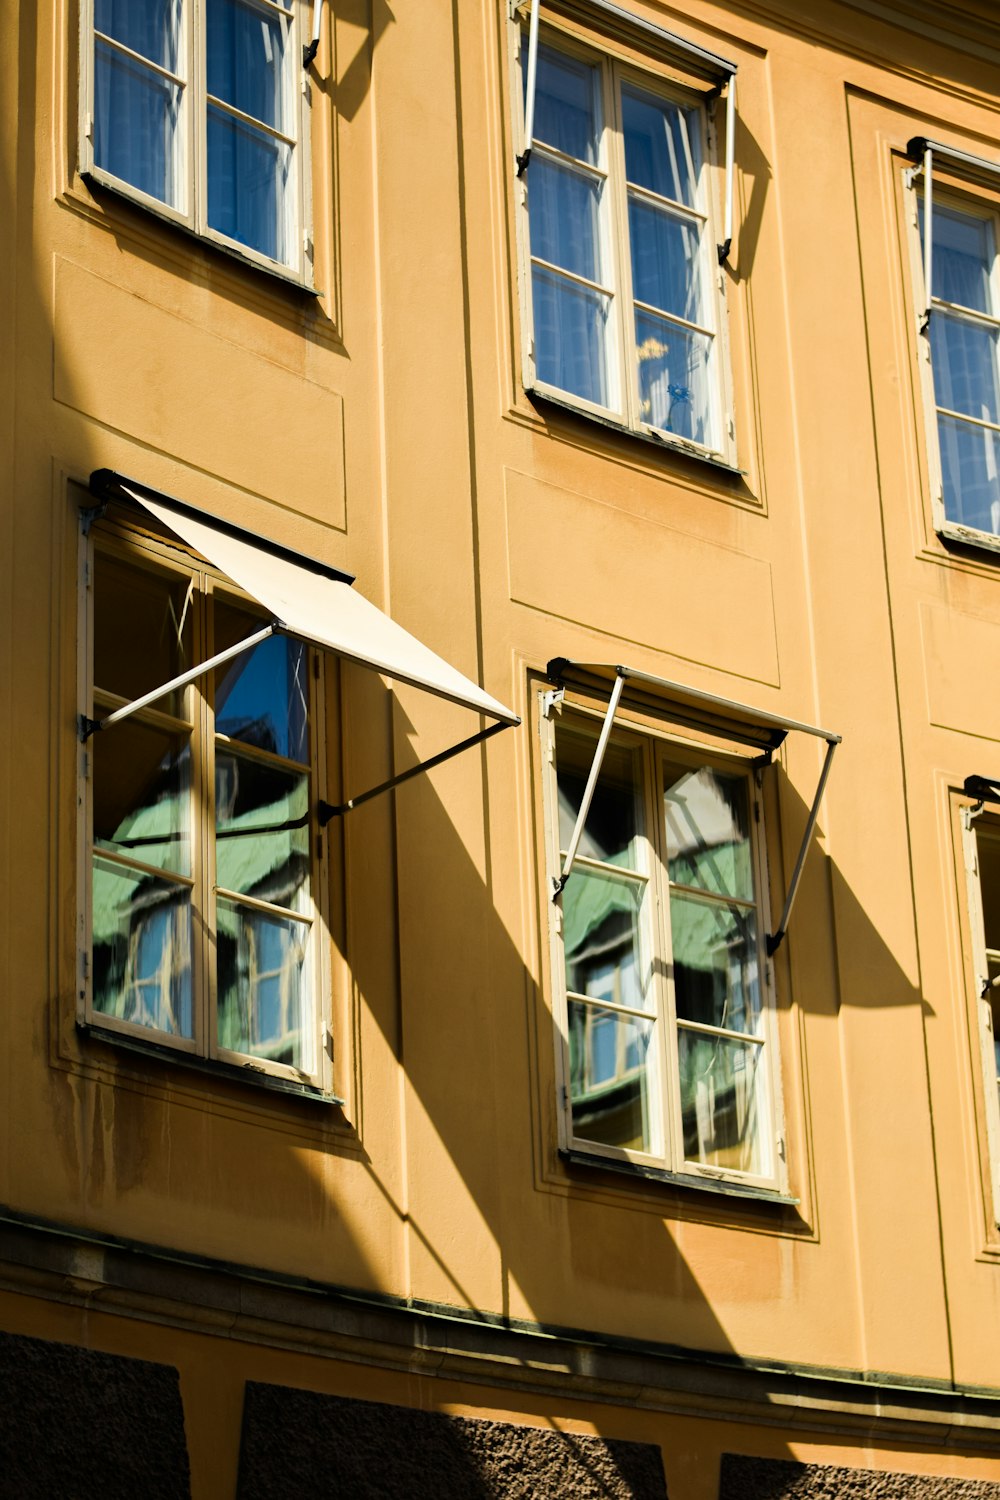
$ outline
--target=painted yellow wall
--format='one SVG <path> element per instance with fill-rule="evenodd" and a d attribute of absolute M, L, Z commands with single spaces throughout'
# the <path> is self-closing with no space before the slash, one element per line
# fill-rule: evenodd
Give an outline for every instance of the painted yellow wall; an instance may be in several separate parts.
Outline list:
<path fill-rule="evenodd" d="M 507 15 L 500 0 L 456 0 L 455 6 L 335 0 L 312 99 L 318 299 L 276 283 L 81 181 L 76 171 L 76 11 L 68 2 L 0 6 L 0 483 L 0 1056 L 3 1060 L 0 1202 L 21 1214 L 298 1276 L 555 1325 L 760 1358 L 996 1388 L 1000 1250 L 986 1176 L 954 793 L 967 774 L 1000 771 L 1000 720 L 992 697 L 1000 651 L 997 557 L 948 554 L 931 527 L 902 158 L 908 137 L 926 131 L 995 158 L 997 25 L 990 6 L 962 6 L 953 48 L 940 41 L 941 7 L 778 3 L 764 7 L 629 0 L 633 10 L 739 62 L 737 245 L 726 274 L 740 478 L 530 403 L 522 390 Z M 524 717 L 524 725 L 349 817 L 335 864 L 336 1078 L 343 1112 L 128 1056 L 76 1030 L 76 504 L 91 469 L 110 467 L 355 573 L 364 594 Z M 628 663 L 843 733 L 777 979 L 792 1210 L 571 1173 L 558 1160 L 535 689 L 553 655 Z M 5 1327 L 173 1361 L 236 1416 L 238 1374 L 489 1415 L 501 1398 L 163 1329 L 19 1300 Z M 340 753 L 346 795 L 474 730 L 465 711 L 345 668 Z M 709 1496 L 694 1458 L 737 1441 L 676 1417 L 600 1412 L 594 1428 L 664 1443 L 672 1496 Z M 787 876 L 820 768 L 820 748 L 791 736 L 782 762 L 780 842 Z M 790 1441 L 777 1429 L 743 1433 L 744 1451 L 864 1463 L 856 1445 Z M 203 1496 L 232 1485 L 207 1432 L 189 1433 Z M 872 1465 L 944 1473 L 942 1458 L 884 1451 Z M 1000 1461 L 968 1458 L 962 1473 L 1000 1479 Z"/>

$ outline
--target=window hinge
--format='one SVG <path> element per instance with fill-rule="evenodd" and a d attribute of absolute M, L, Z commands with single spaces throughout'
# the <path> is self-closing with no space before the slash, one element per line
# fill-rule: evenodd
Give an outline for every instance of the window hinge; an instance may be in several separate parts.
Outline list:
<path fill-rule="evenodd" d="M 90 773 L 89 760 L 89 753 L 85 748 L 81 753 L 81 775 L 84 779 L 88 778 Z"/>
<path fill-rule="evenodd" d="M 81 961 L 82 977 L 84 982 L 89 981 L 90 975 L 90 952 L 85 948 L 81 950 Z"/>
<path fill-rule="evenodd" d="M 543 718 L 548 719 L 554 711 L 561 712 L 565 696 L 565 688 L 559 688 L 546 691 L 542 697 L 542 712 Z"/>
<path fill-rule="evenodd" d="M 324 1049 L 328 1058 L 332 1063 L 334 1056 L 334 1039 L 332 1030 L 328 1024 L 324 1028 Z"/>
<path fill-rule="evenodd" d="M 782 1162 L 786 1162 L 786 1148 L 784 1138 L 779 1134 L 776 1139 L 777 1152 Z"/>
<path fill-rule="evenodd" d="M 561 1088 L 561 1094 L 562 1106 L 565 1111 L 569 1108 L 569 1094 L 565 1084 Z"/>

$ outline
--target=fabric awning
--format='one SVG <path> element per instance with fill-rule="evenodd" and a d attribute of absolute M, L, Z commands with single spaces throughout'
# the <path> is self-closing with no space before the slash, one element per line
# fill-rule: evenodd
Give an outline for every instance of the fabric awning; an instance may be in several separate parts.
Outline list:
<path fill-rule="evenodd" d="M 623 665 L 579 663 L 557 657 L 547 664 L 547 677 L 557 690 L 569 688 L 585 695 L 608 700 L 604 721 L 575 825 L 560 874 L 556 879 L 553 900 L 558 900 L 572 870 L 618 707 L 623 706 L 683 728 L 692 728 L 760 751 L 767 761 L 792 730 L 823 739 L 828 746 L 778 926 L 766 939 L 767 953 L 772 954 L 783 941 L 835 751 L 842 736 L 802 721 L 788 718 Z"/>
<path fill-rule="evenodd" d="M 271 633 L 281 632 L 495 720 L 489 728 L 336 809 L 327 807 L 327 815 L 342 812 L 506 727 L 519 725 L 520 717 L 457 670 L 352 588 L 353 577 L 207 514 L 186 503 L 106 469 L 91 474 L 91 492 L 101 501 L 133 501 L 257 601 L 272 621 L 245 641 L 98 721 L 84 720 L 81 731 L 84 738 L 157 700 L 173 688 L 203 675 L 223 660 L 249 648 Z"/>

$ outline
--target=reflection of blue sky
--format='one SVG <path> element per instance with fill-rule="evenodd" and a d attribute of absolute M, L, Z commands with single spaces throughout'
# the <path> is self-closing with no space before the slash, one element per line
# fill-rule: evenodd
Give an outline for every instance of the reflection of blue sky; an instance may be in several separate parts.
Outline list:
<path fill-rule="evenodd" d="M 304 646 L 278 633 L 262 642 L 251 651 L 236 657 L 219 671 L 216 687 L 216 714 L 218 731 L 236 738 L 242 738 L 303 764 L 308 760 L 306 727 L 307 707 Z M 239 730 L 249 725 L 255 726 L 252 735 L 241 734 Z"/>

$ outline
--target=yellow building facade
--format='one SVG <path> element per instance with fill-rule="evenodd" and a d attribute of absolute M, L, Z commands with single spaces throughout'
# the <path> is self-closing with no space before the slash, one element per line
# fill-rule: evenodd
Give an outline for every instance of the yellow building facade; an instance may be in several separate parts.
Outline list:
<path fill-rule="evenodd" d="M 10 1494 L 329 1495 L 978 1496 L 1000 1494 L 1000 1109 L 993 1025 L 1000 975 L 1000 468 L 1000 21 L 982 0 L 665 5 L 658 0 L 466 0 L 421 6 L 352 0 L 0 0 L 0 418 L 8 460 L 0 474 L 0 908 L 5 1076 L 0 1188 L 1 1427 Z"/>

